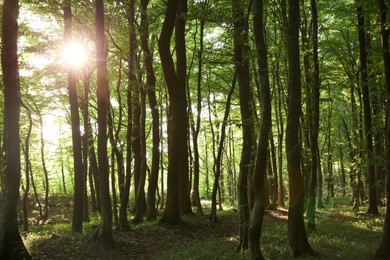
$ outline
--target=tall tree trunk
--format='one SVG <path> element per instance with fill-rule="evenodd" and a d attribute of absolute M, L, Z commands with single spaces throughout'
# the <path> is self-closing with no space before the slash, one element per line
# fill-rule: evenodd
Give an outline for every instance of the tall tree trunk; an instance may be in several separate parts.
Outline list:
<path fill-rule="evenodd" d="M 372 126 L 371 115 L 371 108 L 368 81 L 367 54 L 366 34 L 365 25 L 365 19 L 363 13 L 363 6 L 362 8 L 363 1 L 357 0 L 358 31 L 359 37 L 360 68 L 361 81 L 363 98 L 364 119 L 364 123 L 366 142 L 367 157 L 368 171 L 369 193 L 369 207 L 367 211 L 368 214 L 379 214 L 377 202 L 376 197 L 376 189 L 375 168 L 373 160 Z"/>
<path fill-rule="evenodd" d="M 127 120 L 128 124 L 126 134 L 126 155 L 125 184 L 122 195 L 119 216 L 119 228 L 123 231 L 129 229 L 128 225 L 127 210 L 129 199 L 130 190 L 132 173 L 132 137 L 133 129 L 132 114 L 133 116 L 132 91 L 133 85 L 136 79 L 135 76 L 135 23 L 135 12 L 134 8 L 135 2 L 134 0 L 130 0 L 128 8 L 129 40 L 129 51 L 128 74 L 127 99 Z"/>
<path fill-rule="evenodd" d="M 252 259 L 263 259 L 260 247 L 260 239 L 262 231 L 262 225 L 265 208 L 267 204 L 266 190 L 265 183 L 267 171 L 269 136 L 270 136 L 271 120 L 271 102 L 268 69 L 268 55 L 265 37 L 265 25 L 264 4 L 262 0 L 255 0 L 253 7 L 253 23 L 256 49 L 260 83 L 260 129 L 257 150 L 257 154 L 255 162 L 253 177 L 254 201 L 254 205 L 251 214 L 251 219 L 249 229 L 249 246 Z"/>
<path fill-rule="evenodd" d="M 179 128 L 180 133 L 178 137 L 179 141 L 177 148 L 179 150 L 180 156 L 179 165 L 178 165 L 180 173 L 180 210 L 181 214 L 192 214 L 191 199 L 190 200 L 191 188 L 189 177 L 188 148 L 188 138 L 187 138 L 189 122 L 187 112 L 186 86 L 187 80 L 186 44 L 185 39 L 185 30 L 187 10 L 187 0 L 181 0 L 178 4 L 176 17 L 175 32 L 176 54 L 176 71 L 177 83 L 179 88 L 176 92 L 175 103 L 177 103 L 177 111 L 173 112 L 175 115 L 177 112 L 177 117 L 180 121 L 175 122 Z M 172 98 L 170 97 L 170 100 L 172 104 Z M 170 90 L 170 96 L 172 95 Z"/>
<path fill-rule="evenodd" d="M 23 197 L 23 230 L 28 233 L 28 196 L 30 188 L 30 178 L 31 164 L 29 158 L 30 144 L 30 140 L 32 129 L 33 124 L 32 120 L 31 111 L 27 106 L 22 103 L 21 102 L 21 106 L 26 110 L 29 124 L 28 123 L 28 128 L 26 136 L 24 142 L 24 147 L 23 152 L 24 150 L 25 168 L 25 185 Z"/>
<path fill-rule="evenodd" d="M 194 201 L 197 208 L 197 213 L 203 215 L 202 205 L 200 201 L 199 188 L 200 160 L 198 144 L 198 139 L 201 123 L 202 96 L 201 89 L 202 83 L 203 63 L 204 41 L 204 35 L 205 19 L 202 17 L 200 20 L 199 44 L 198 57 L 198 63 L 197 86 L 197 110 L 196 123 L 192 124 L 192 138 L 194 153 L 194 173 L 193 192 L 192 196 Z M 199 3 L 203 12 L 206 11 L 208 4 L 207 0 Z M 191 106 L 188 107 L 191 109 Z"/>
<path fill-rule="evenodd" d="M 152 220 L 156 219 L 157 215 L 156 194 L 158 186 L 158 179 L 160 155 L 159 146 L 160 144 L 159 113 L 156 95 L 156 80 L 153 65 L 153 54 L 149 47 L 148 39 L 149 35 L 148 28 L 148 22 L 147 7 L 150 0 L 141 0 L 141 46 L 144 53 L 144 59 L 147 76 L 146 83 L 146 92 L 148 97 L 149 105 L 152 115 L 152 162 L 147 197 L 147 219 Z"/>
<path fill-rule="evenodd" d="M 310 167 L 309 187 L 307 212 L 308 222 L 308 231 L 315 230 L 315 216 L 316 198 L 317 176 L 318 168 L 317 170 L 318 162 L 318 145 L 319 123 L 319 111 L 320 89 L 320 85 L 318 53 L 318 23 L 317 4 L 317 0 L 310 0 L 312 19 L 312 28 L 313 68 L 312 76 L 313 78 L 312 85 L 307 87 L 311 88 L 309 102 L 310 111 L 309 116 L 309 122 Z"/>
<path fill-rule="evenodd" d="M 182 150 L 178 148 L 183 144 L 179 143 L 183 141 L 181 136 L 187 136 L 187 131 L 182 131 L 180 124 L 185 125 L 187 124 L 184 118 L 180 117 L 180 111 L 181 107 L 185 107 L 185 96 L 182 100 L 179 93 L 183 91 L 185 95 L 185 86 L 179 86 L 174 65 L 174 62 L 171 55 L 170 44 L 177 14 L 178 6 L 178 0 L 168 0 L 163 25 L 159 39 L 158 44 L 161 61 L 164 75 L 168 90 L 170 104 L 169 105 L 168 130 L 168 160 L 167 197 L 166 206 L 161 221 L 164 223 L 173 224 L 177 224 L 181 223 L 180 210 L 180 202 L 178 198 L 180 193 L 180 175 L 182 174 L 180 164 L 181 160 L 187 160 L 187 157 L 183 158 Z M 183 143 L 187 144 L 186 139 Z"/>
<path fill-rule="evenodd" d="M 288 109 L 286 133 L 286 142 L 287 164 L 289 179 L 289 194 L 290 196 L 288 218 L 288 231 L 290 243 L 294 256 L 298 257 L 305 254 L 312 254 L 314 253 L 308 241 L 303 219 L 304 201 L 304 185 L 303 178 L 300 166 L 300 157 L 301 151 L 298 138 L 299 126 L 299 118 L 301 110 L 301 73 L 300 66 L 299 43 L 298 33 L 300 24 L 299 5 L 299 0 L 288 0 L 288 9 L 287 48 L 288 63 L 289 65 L 288 86 Z"/>
<path fill-rule="evenodd" d="M 226 134 L 226 128 L 230 111 L 231 102 L 231 98 L 234 92 L 234 90 L 236 82 L 236 76 L 235 74 L 232 82 L 231 87 L 227 96 L 224 117 L 222 122 L 221 131 L 220 130 L 221 135 L 219 141 L 217 155 L 215 162 L 215 176 L 211 199 L 212 203 L 211 207 L 210 220 L 213 221 L 217 221 L 217 214 L 216 216 L 217 208 L 217 198 L 218 185 L 221 173 L 222 156 L 222 152 L 223 152 Z"/>
<path fill-rule="evenodd" d="M 101 214 L 101 223 L 95 234 L 95 238 L 104 244 L 113 244 L 114 240 L 112 234 L 112 213 L 111 200 L 109 188 L 109 168 L 107 148 L 107 111 L 109 107 L 109 93 L 107 77 L 107 55 L 105 43 L 104 26 L 104 0 L 96 0 L 96 12 L 95 16 L 96 32 L 96 49 L 97 71 L 97 93 L 98 115 L 98 157 L 99 173 Z"/>
<path fill-rule="evenodd" d="M 253 110 L 253 100 L 250 85 L 250 80 L 248 54 L 248 21 L 243 9 L 242 3 L 240 1 L 232 0 L 233 23 L 234 29 L 234 56 L 235 66 L 239 88 L 239 97 L 242 127 L 242 135 L 243 141 L 240 165 L 240 169 L 238 185 L 239 199 L 239 231 L 240 233 L 239 248 L 242 252 L 248 248 L 249 209 L 248 192 L 248 175 L 253 169 L 253 160 L 254 135 L 253 124 L 254 126 Z"/>
<path fill-rule="evenodd" d="M 386 202 L 387 200 L 386 208 L 386 212 L 383 230 L 381 239 L 378 247 L 375 253 L 375 257 L 381 257 L 385 258 L 390 256 L 390 247 L 388 246 L 390 243 L 390 159 L 390 122 L 389 118 L 390 114 L 390 103 L 388 102 L 386 109 L 388 119 L 387 122 L 387 130 L 386 134 L 387 148 L 385 158 L 387 163 L 386 164 L 387 175 L 386 178 Z M 386 94 L 387 100 L 390 101 L 390 63 L 389 42 L 389 38 L 390 32 L 387 26 L 387 7 L 384 0 L 379 0 L 379 4 L 380 16 L 382 45 L 385 77 Z"/>
<path fill-rule="evenodd" d="M 74 200 L 73 207 L 72 230 L 78 232 L 82 232 L 83 208 L 83 184 L 84 174 L 83 169 L 81 141 L 79 112 L 78 105 L 77 88 L 76 73 L 75 68 L 70 66 L 68 72 L 68 88 L 71 118 L 72 140 L 72 144 L 74 168 Z M 70 45 L 72 41 L 72 14 L 70 1 L 63 7 L 64 18 L 65 40 Z"/>
<path fill-rule="evenodd" d="M 39 119 L 40 125 L 40 144 L 41 142 L 40 148 L 40 152 L 42 167 L 44 174 L 44 184 L 45 194 L 44 201 L 45 201 L 43 209 L 43 216 L 42 221 L 48 220 L 49 214 L 49 176 L 46 164 L 45 153 L 45 145 L 43 133 L 43 120 L 42 116 L 40 112 L 38 112 Z"/>
<path fill-rule="evenodd" d="M 4 127 L 5 177 L 5 192 L 2 202 L 2 214 L 0 218 L 0 259 L 32 259 L 27 251 L 19 234 L 17 216 L 17 209 L 19 193 L 21 171 L 20 156 L 20 137 L 19 130 L 20 108 L 20 90 L 18 70 L 17 37 L 18 39 L 18 26 L 19 0 L 3 0 L 2 30 L 1 43 L 2 41 L 1 57 L 4 93 Z"/>

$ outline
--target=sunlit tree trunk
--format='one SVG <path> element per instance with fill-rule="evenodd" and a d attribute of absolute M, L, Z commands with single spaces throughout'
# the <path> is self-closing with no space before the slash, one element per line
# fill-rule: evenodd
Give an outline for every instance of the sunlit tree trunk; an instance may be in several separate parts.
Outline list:
<path fill-rule="evenodd" d="M 19 0 L 3 0 L 2 30 L 1 43 L 2 43 L 1 54 L 2 73 L 4 97 L 4 138 L 5 168 L 4 173 L 5 189 L 2 206 L 2 213 L 0 219 L 0 259 L 32 259 L 24 245 L 18 230 L 17 209 L 21 174 L 19 121 L 20 117 L 20 90 L 18 70 L 18 56 L 17 52 L 18 26 Z"/>

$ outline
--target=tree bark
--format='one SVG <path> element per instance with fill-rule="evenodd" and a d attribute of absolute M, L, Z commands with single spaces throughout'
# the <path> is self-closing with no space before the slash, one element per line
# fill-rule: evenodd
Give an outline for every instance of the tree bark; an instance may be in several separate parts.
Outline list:
<path fill-rule="evenodd" d="M 96 0 L 96 12 L 95 16 L 96 30 L 96 49 L 97 71 L 97 93 L 98 115 L 98 157 L 99 173 L 101 214 L 101 223 L 95 234 L 96 239 L 103 244 L 109 245 L 115 243 L 112 234 L 112 213 L 111 200 L 109 188 L 109 168 L 107 148 L 107 111 L 109 107 L 109 93 L 107 77 L 107 62 L 104 29 L 104 4 L 103 0 Z"/>
<path fill-rule="evenodd" d="M 269 140 L 271 124 L 271 102 L 268 69 L 268 55 L 265 37 L 265 27 L 264 4 L 263 0 L 255 0 L 253 6 L 253 21 L 254 33 L 260 84 L 260 127 L 256 158 L 255 162 L 252 183 L 253 181 L 254 197 L 254 205 L 251 214 L 251 219 L 249 229 L 249 245 L 251 257 L 253 259 L 264 259 L 261 252 L 260 244 L 260 240 L 262 229 L 263 219 L 265 208 L 267 204 L 266 187 L 266 183 L 265 183 L 267 171 L 268 153 Z"/>
<path fill-rule="evenodd" d="M 248 191 L 247 184 L 248 186 L 248 174 L 253 170 L 253 159 L 254 135 L 253 126 L 254 122 L 253 113 L 253 101 L 252 92 L 250 86 L 250 80 L 248 54 L 249 49 L 248 44 L 248 21 L 246 16 L 245 16 L 242 4 L 238 1 L 232 0 L 233 23 L 234 29 L 234 36 L 233 40 L 234 44 L 234 58 L 239 90 L 239 98 L 242 127 L 242 135 L 243 141 L 240 165 L 240 170 L 238 184 L 239 206 L 239 215 L 240 219 L 239 222 L 240 238 L 238 247 L 241 252 L 245 251 L 248 247 L 249 208 Z"/>
<path fill-rule="evenodd" d="M 181 107 L 185 107 L 185 95 L 183 100 L 181 99 L 180 92 L 185 92 L 184 86 L 179 86 L 172 57 L 170 50 L 170 44 L 177 14 L 178 6 L 178 0 L 168 0 L 163 25 L 159 39 L 158 44 L 159 51 L 164 75 L 168 90 L 169 101 L 168 134 L 168 162 L 167 195 L 166 206 L 161 221 L 168 224 L 181 224 L 180 209 L 180 202 L 178 198 L 180 193 L 180 175 L 182 174 L 180 164 L 179 166 L 181 160 L 187 160 L 187 157 L 183 158 L 181 153 L 180 144 L 183 135 L 187 136 L 187 131 L 182 131 L 181 125 L 185 125 L 187 121 L 183 118 L 180 112 Z M 187 144 L 186 139 L 183 143 Z"/>
<path fill-rule="evenodd" d="M 298 36 L 300 23 L 299 4 L 299 0 L 288 0 L 288 7 L 287 48 L 287 54 L 289 67 L 288 70 L 288 109 L 286 133 L 286 142 L 287 164 L 289 179 L 289 194 L 290 196 L 288 218 L 288 234 L 290 243 L 294 256 L 298 257 L 304 255 L 314 253 L 308 241 L 303 219 L 304 193 L 304 184 L 300 166 L 300 158 L 301 150 L 298 137 L 299 127 L 299 117 L 301 113 L 301 74 L 300 65 L 299 42 Z"/>
<path fill-rule="evenodd" d="M 0 218 L 0 259 L 32 259 L 27 251 L 20 236 L 18 228 L 17 209 L 19 193 L 21 171 L 20 154 L 20 137 L 19 130 L 20 108 L 20 90 L 18 70 L 18 57 L 17 50 L 18 28 L 19 0 L 4 0 L 3 5 L 2 28 L 1 43 L 2 41 L 1 57 L 4 92 L 4 127 L 5 177 L 5 192 L 2 202 L 2 214 Z"/>
<path fill-rule="evenodd" d="M 74 202 L 73 207 L 72 230 L 78 232 L 82 232 L 83 224 L 82 226 L 83 214 L 83 184 L 84 174 L 83 169 L 80 127 L 80 122 L 78 104 L 77 89 L 76 72 L 74 67 L 69 67 L 68 74 L 68 88 L 71 118 L 72 140 L 72 144 L 74 168 Z M 72 39 L 72 11 L 70 2 L 68 2 L 66 6 L 63 7 L 64 18 L 65 42 L 71 43 Z"/>
<path fill-rule="evenodd" d="M 386 155 L 385 153 L 387 175 L 386 178 L 386 211 L 384 224 L 383 228 L 382 235 L 379 245 L 375 253 L 375 257 L 380 257 L 384 258 L 390 256 L 390 247 L 388 246 L 390 243 L 390 159 L 390 120 L 387 120 L 387 133 L 386 131 L 387 146 Z M 381 36 L 383 56 L 385 76 L 385 81 L 387 101 L 390 100 L 390 63 L 389 42 L 389 38 L 390 32 L 387 26 L 387 6 L 384 0 L 379 0 L 380 19 L 381 27 Z M 387 117 L 390 117 L 390 103 L 387 102 Z"/>
<path fill-rule="evenodd" d="M 308 106 L 310 110 L 308 122 L 309 126 L 310 164 L 309 168 L 310 170 L 309 184 L 307 214 L 308 220 L 308 231 L 314 230 L 316 222 L 315 221 L 316 194 L 317 180 L 318 145 L 319 125 L 319 112 L 320 90 L 320 85 L 318 53 L 318 23 L 317 0 L 311 0 L 310 2 L 312 19 L 312 40 L 313 60 L 312 85 L 307 87 L 311 89 L 310 94 L 309 102 Z"/>

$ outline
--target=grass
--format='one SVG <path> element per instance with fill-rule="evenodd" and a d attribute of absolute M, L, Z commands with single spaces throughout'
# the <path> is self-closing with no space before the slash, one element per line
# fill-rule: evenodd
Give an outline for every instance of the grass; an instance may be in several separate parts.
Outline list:
<path fill-rule="evenodd" d="M 102 248 L 92 240 L 92 236 L 99 222 L 99 217 L 92 217 L 90 223 L 85 223 L 83 234 L 72 232 L 70 223 L 63 221 L 52 221 L 44 225 L 31 225 L 29 233 L 23 235 L 26 246 L 34 259 L 179 259 L 248 259 L 247 253 L 241 254 L 234 249 L 238 244 L 238 214 L 231 209 L 218 212 L 219 222 L 215 223 L 209 221 L 207 216 L 201 217 L 196 215 L 183 217 L 184 225 L 177 227 L 169 227 L 161 225 L 159 221 L 145 221 L 141 224 L 132 226 L 129 232 L 121 232 L 114 230 L 114 238 L 117 243 L 115 248 Z M 368 216 L 359 212 L 352 212 L 347 201 L 339 201 L 335 200 L 335 209 L 327 208 L 316 211 L 317 223 L 316 230 L 309 235 L 309 241 L 313 249 L 320 254 L 320 259 L 370 259 L 379 243 L 383 221 L 383 208 L 380 216 Z M 280 209 L 276 211 L 267 211 L 264 221 L 261 244 L 263 254 L 266 259 L 293 259 L 287 235 L 287 210 Z M 317 259 L 308 257 L 302 259 Z"/>

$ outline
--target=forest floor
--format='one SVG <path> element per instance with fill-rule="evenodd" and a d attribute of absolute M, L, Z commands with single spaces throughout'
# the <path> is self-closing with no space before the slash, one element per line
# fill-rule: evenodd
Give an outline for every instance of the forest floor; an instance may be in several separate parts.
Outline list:
<path fill-rule="evenodd" d="M 71 232 L 70 222 L 72 205 L 68 198 L 52 198 L 50 210 L 50 219 L 44 223 L 38 223 L 32 218 L 28 233 L 22 233 L 27 248 L 34 259 L 248 259 L 247 253 L 241 254 L 235 250 L 238 243 L 238 214 L 234 208 L 227 208 L 223 211 L 218 211 L 219 222 L 210 222 L 207 215 L 203 216 L 194 215 L 183 217 L 183 225 L 175 227 L 167 227 L 158 221 L 146 221 L 137 225 L 132 224 L 130 230 L 124 233 L 114 229 L 113 233 L 116 245 L 110 248 L 103 248 L 93 241 L 92 237 L 98 225 L 99 221 L 96 216 L 91 216 L 91 221 L 84 224 L 84 230 L 83 234 Z M 362 213 L 364 208 L 359 212 L 350 210 L 350 206 L 341 202 L 335 203 L 336 207 L 317 210 L 317 229 L 309 235 L 309 241 L 315 251 L 320 255 L 319 259 L 370 259 L 379 243 L 384 218 L 383 213 L 379 216 L 368 216 Z M 287 236 L 287 209 L 279 209 L 274 211 L 266 211 L 262 236 L 262 251 L 266 259 L 293 259 Z M 309 257 L 306 259 L 318 259 Z"/>

